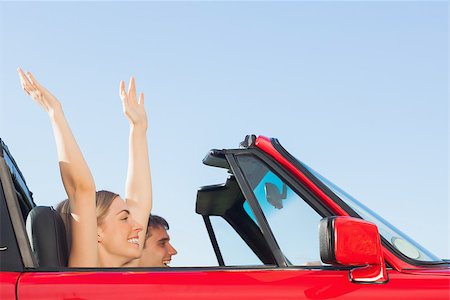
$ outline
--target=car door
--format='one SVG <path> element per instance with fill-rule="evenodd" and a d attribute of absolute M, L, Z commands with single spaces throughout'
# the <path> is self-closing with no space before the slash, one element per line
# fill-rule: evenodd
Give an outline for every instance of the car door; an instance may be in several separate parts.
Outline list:
<path fill-rule="evenodd" d="M 318 226 L 321 218 L 333 215 L 332 211 L 317 199 L 312 191 L 298 183 L 282 168 L 262 153 L 254 149 L 228 151 L 224 154 L 228 161 L 229 167 L 239 183 L 245 200 L 242 205 L 248 217 L 257 223 L 273 254 L 280 273 L 295 278 L 296 296 L 300 299 L 321 299 L 338 297 L 344 299 L 378 299 L 383 297 L 402 299 L 444 299 L 448 297 L 446 290 L 449 286 L 448 274 L 444 277 L 445 269 L 440 275 L 439 270 L 432 275 L 416 276 L 388 268 L 388 280 L 381 283 L 370 283 L 362 284 L 350 281 L 349 276 L 350 266 L 337 267 L 321 263 Z M 229 226 L 211 219 L 214 239 L 217 243 L 219 255 L 224 265 L 240 263 L 245 265 L 245 261 L 235 261 L 233 253 L 244 253 L 241 249 L 246 247 L 235 243 L 230 244 L 230 233 L 235 222 L 229 222 Z M 252 263 L 258 260 L 258 255 L 248 255 L 247 261 Z M 211 216 L 208 218 L 213 219 L 218 217 Z M 254 244 L 250 242 L 246 244 L 250 246 Z M 229 233 L 223 233 L 227 228 Z M 221 235 L 225 236 L 221 242 Z"/>
<path fill-rule="evenodd" d="M 22 261 L 20 256 L 18 247 L 6 205 L 4 192 L 2 187 L 0 184 L 0 299 L 15 299 L 16 283 L 23 269 Z"/>

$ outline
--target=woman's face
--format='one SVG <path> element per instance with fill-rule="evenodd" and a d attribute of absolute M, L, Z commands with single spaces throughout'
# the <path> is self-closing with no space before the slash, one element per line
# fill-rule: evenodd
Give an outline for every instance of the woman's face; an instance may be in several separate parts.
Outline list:
<path fill-rule="evenodd" d="M 127 262 L 132 259 L 139 258 L 141 254 L 141 251 L 138 242 L 138 233 L 142 230 L 142 226 L 133 219 L 128 210 L 126 202 L 119 197 L 116 197 L 111 204 L 106 215 L 101 223 L 98 227 L 98 231 L 99 249 L 100 255 L 105 255 L 106 257 L 113 265 L 115 261 L 119 264 Z"/>

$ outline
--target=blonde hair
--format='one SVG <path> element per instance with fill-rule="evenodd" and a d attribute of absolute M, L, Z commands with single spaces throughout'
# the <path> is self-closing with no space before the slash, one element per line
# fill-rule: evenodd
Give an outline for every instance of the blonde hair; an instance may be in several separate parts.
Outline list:
<path fill-rule="evenodd" d="M 110 206 L 115 198 L 119 196 L 118 194 L 106 190 L 96 191 L 96 209 L 97 225 L 101 225 L 108 212 Z M 56 210 L 60 215 L 64 223 L 66 231 L 66 238 L 68 246 L 69 252 L 71 248 L 71 215 L 69 199 L 67 199 L 57 204 Z"/>

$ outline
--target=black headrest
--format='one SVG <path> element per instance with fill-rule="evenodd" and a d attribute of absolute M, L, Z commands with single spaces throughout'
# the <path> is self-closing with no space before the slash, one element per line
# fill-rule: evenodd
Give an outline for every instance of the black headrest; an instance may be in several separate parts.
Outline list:
<path fill-rule="evenodd" d="M 63 221 L 58 212 L 51 207 L 37 206 L 31 210 L 27 218 L 27 231 L 31 246 L 40 267 L 66 267 L 68 263 L 68 258 L 69 254 L 66 239 L 65 227 Z"/>

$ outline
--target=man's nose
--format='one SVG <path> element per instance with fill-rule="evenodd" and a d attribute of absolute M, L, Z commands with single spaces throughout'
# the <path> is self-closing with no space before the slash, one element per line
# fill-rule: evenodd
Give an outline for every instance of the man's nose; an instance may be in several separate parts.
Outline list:
<path fill-rule="evenodd" d="M 177 254 L 177 250 L 169 243 L 169 254 L 171 255 L 175 255 Z"/>

